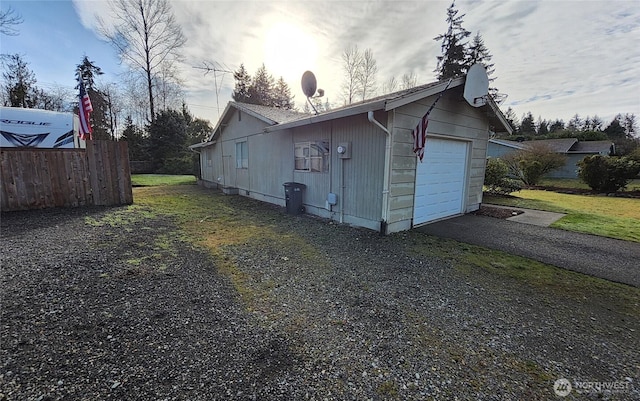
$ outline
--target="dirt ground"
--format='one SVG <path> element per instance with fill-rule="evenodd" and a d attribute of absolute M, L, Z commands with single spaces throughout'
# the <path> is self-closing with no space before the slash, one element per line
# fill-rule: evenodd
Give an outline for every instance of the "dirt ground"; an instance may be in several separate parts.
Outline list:
<path fill-rule="evenodd" d="M 510 278 L 502 281 L 483 271 L 459 271 L 440 258 L 417 258 L 398 245 L 413 239 L 406 235 L 382 237 L 371 231 L 351 228 L 304 216 L 275 219 L 269 223 L 282 232 L 282 243 L 256 241 L 225 247 L 222 260 L 187 242 L 171 218 L 137 212 L 131 213 L 125 207 L 44 210 L 1 214 L 0 400 L 524 400 L 555 400 L 554 383 L 562 377 L 573 383 L 616 383 L 616 390 L 574 389 L 565 399 L 640 399 L 640 322 L 634 317 L 597 302 L 582 302 L 534 289 Z M 221 262 L 234 266 L 234 281 L 223 271 Z"/>

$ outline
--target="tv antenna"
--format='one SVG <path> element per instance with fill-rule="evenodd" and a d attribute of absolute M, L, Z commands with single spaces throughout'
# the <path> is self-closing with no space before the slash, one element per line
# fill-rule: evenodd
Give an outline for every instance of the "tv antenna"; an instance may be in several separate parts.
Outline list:
<path fill-rule="evenodd" d="M 305 71 L 302 76 L 301 82 L 302 90 L 307 99 L 308 103 L 313 109 L 316 115 L 319 113 L 311 101 L 311 98 L 319 98 L 324 96 L 324 89 L 317 89 L 317 81 L 315 75 L 310 71 Z M 317 95 L 315 94 L 317 90 Z"/>
<path fill-rule="evenodd" d="M 213 71 L 216 97 L 216 102 L 218 117 L 220 116 L 219 94 L 221 89 L 225 74 L 229 73 L 233 73 L 226 65 L 222 65 L 216 62 L 211 62 L 203 61 L 202 66 L 193 66 L 192 68 L 204 70 L 207 71 L 204 73 L 205 77 L 208 73 Z M 217 83 L 217 79 L 218 73 L 222 73 L 220 87 Z"/>

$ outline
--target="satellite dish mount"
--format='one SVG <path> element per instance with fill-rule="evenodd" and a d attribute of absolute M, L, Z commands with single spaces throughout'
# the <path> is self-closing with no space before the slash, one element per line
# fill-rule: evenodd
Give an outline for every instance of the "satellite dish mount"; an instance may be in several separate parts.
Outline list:
<path fill-rule="evenodd" d="M 317 81 L 315 75 L 310 71 L 305 71 L 302 76 L 301 83 L 302 90 L 307 99 L 308 103 L 317 115 L 319 113 L 313 104 L 310 99 L 313 98 L 321 98 L 324 94 L 324 89 L 317 89 Z M 315 94 L 317 90 L 317 95 Z"/>
<path fill-rule="evenodd" d="M 468 70 L 465 83 L 463 95 L 464 99 L 473 107 L 480 107 L 486 105 L 488 100 L 489 79 L 485 67 L 480 64 L 474 64 Z"/>

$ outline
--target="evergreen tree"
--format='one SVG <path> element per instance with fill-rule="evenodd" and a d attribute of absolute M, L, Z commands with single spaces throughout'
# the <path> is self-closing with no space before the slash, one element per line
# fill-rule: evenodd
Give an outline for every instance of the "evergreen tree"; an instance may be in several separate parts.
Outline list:
<path fill-rule="evenodd" d="M 232 96 L 233 100 L 239 102 L 248 103 L 250 96 L 249 89 L 251 85 L 251 78 L 244 66 L 244 64 L 241 64 L 238 70 L 233 73 L 235 81 L 235 87 Z"/>
<path fill-rule="evenodd" d="M 463 28 L 462 25 L 464 14 L 458 15 L 459 11 L 455 7 L 455 0 L 447 10 L 447 17 L 448 29 L 446 33 L 437 36 L 433 39 L 441 42 L 442 55 L 437 57 L 438 61 L 436 72 L 438 80 L 453 78 L 465 74 L 469 66 L 466 48 L 466 39 L 471 33 Z"/>
<path fill-rule="evenodd" d="M 565 126 L 564 122 L 562 120 L 558 119 L 557 118 L 554 122 L 550 123 L 549 128 L 549 133 L 553 133 L 557 131 L 561 131 L 564 130 Z"/>
<path fill-rule="evenodd" d="M 76 70 L 76 79 L 78 82 L 82 81 L 87 91 L 91 90 L 95 90 L 95 80 L 96 76 L 104 75 L 101 68 L 95 65 L 94 62 L 90 61 L 85 54 L 81 63 L 77 65 Z"/>
<path fill-rule="evenodd" d="M 568 130 L 574 132 L 582 130 L 583 126 L 583 122 L 579 115 L 575 114 L 569 121 L 566 128 Z"/>
<path fill-rule="evenodd" d="M 187 124 L 183 113 L 178 111 L 169 109 L 160 111 L 154 120 L 149 124 L 148 129 L 149 136 L 148 141 L 148 150 L 150 158 L 155 162 L 155 170 L 160 173 L 174 174 L 183 173 L 178 170 L 192 169 L 191 160 L 187 146 Z"/>
<path fill-rule="evenodd" d="M 248 103 L 260 105 L 272 106 L 274 102 L 273 99 L 274 78 L 268 72 L 265 65 L 263 64 L 256 72 L 249 88 L 249 96 Z"/>
<path fill-rule="evenodd" d="M 536 134 L 536 130 L 535 126 L 534 119 L 531 112 L 528 112 L 527 114 L 523 116 L 519 131 L 519 133 L 523 134 L 524 135 L 534 135 Z"/>
<path fill-rule="evenodd" d="M 276 83 L 274 87 L 272 96 L 273 100 L 273 106 L 289 110 L 293 109 L 294 105 L 294 98 L 291 94 L 291 91 L 288 85 L 281 76 Z"/>
<path fill-rule="evenodd" d="M 491 63 L 492 56 L 485 45 L 480 33 L 478 32 L 473 38 L 467 51 L 468 53 L 468 57 L 467 64 L 469 67 L 475 64 L 480 64 L 485 67 L 490 83 L 494 82 L 496 78 L 491 76 L 495 73 L 494 63 Z M 489 89 L 489 95 L 493 97 L 495 101 L 502 97 L 499 94 L 498 89 L 490 86 Z"/>
<path fill-rule="evenodd" d="M 127 141 L 130 160 L 137 161 L 146 160 L 148 156 L 146 151 L 147 145 L 147 139 L 144 134 L 144 131 L 134 124 L 131 116 L 127 116 L 125 120 L 125 127 L 121 135 L 120 140 Z"/>
<path fill-rule="evenodd" d="M 627 112 L 621 122 L 621 125 L 624 127 L 626 136 L 630 139 L 634 138 L 637 132 L 637 127 L 636 116 L 633 114 L 629 114 Z"/>
<path fill-rule="evenodd" d="M 516 115 L 514 111 L 511 107 L 509 107 L 504 114 L 505 118 L 508 122 L 514 131 L 514 135 L 516 133 L 519 127 L 519 123 Z"/>
<path fill-rule="evenodd" d="M 619 113 L 611 122 L 604 131 L 611 140 L 622 139 L 626 137 L 626 133 L 624 128 L 621 123 L 622 117 Z"/>
<path fill-rule="evenodd" d="M 104 94 L 96 88 L 95 81 L 96 77 L 103 74 L 100 67 L 96 66 L 85 54 L 81 63 L 76 66 L 76 78 L 78 82 L 77 90 L 80 82 L 82 82 L 90 98 L 93 109 L 90 118 L 91 124 L 93 128 L 93 138 L 102 140 L 114 138 L 111 128 L 109 110 L 109 104 Z"/>
<path fill-rule="evenodd" d="M 34 92 L 37 88 L 35 86 L 36 81 L 35 74 L 28 67 L 28 63 L 24 61 L 19 54 L 8 55 L 3 74 L 4 84 L 3 90 L 5 99 L 3 105 L 13 107 L 34 108 Z"/>
<path fill-rule="evenodd" d="M 545 120 L 544 120 L 539 117 L 538 119 L 537 128 L 537 134 L 540 136 L 545 136 L 549 134 L 549 123 Z"/>

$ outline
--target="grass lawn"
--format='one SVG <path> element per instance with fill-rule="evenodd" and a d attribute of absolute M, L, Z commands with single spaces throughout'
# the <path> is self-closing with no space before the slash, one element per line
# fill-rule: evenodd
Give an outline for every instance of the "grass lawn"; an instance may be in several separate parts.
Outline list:
<path fill-rule="evenodd" d="M 137 187 L 142 186 L 177 185 L 192 184 L 196 184 L 196 177 L 192 175 L 172 175 L 150 174 L 135 174 L 131 176 L 132 181 L 132 185 Z"/>
<path fill-rule="evenodd" d="M 526 208 L 556 212 L 566 213 L 567 215 L 553 224 L 552 227 L 568 230 L 638 242 L 640 242 L 640 199 L 602 196 L 598 195 L 587 195 L 565 194 L 550 191 L 538 190 L 523 190 L 513 194 L 513 197 L 497 197 L 484 194 L 484 203 Z"/>

